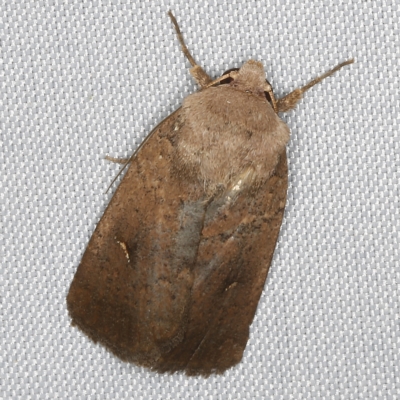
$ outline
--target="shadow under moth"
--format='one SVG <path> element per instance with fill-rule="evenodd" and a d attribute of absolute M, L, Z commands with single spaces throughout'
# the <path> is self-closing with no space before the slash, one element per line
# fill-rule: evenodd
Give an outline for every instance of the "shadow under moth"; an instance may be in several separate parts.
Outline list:
<path fill-rule="evenodd" d="M 306 90 L 354 60 L 346 61 L 302 87 L 279 99 L 275 98 L 271 85 L 265 78 L 263 64 L 250 59 L 238 69 L 231 69 L 213 81 L 194 60 L 184 42 L 175 17 L 169 12 L 184 54 L 192 65 L 190 72 L 201 89 L 184 99 L 182 106 L 160 123 L 126 163 L 130 166 L 94 232 L 75 275 L 67 297 L 67 303 L 72 322 L 93 340 L 102 344 L 121 359 L 161 372 L 183 371 L 189 375 L 207 375 L 223 372 L 241 360 L 249 335 L 249 327 L 252 322 L 272 258 L 283 216 L 288 182 L 286 150 L 290 132 L 288 127 L 277 114 L 293 109 Z"/>

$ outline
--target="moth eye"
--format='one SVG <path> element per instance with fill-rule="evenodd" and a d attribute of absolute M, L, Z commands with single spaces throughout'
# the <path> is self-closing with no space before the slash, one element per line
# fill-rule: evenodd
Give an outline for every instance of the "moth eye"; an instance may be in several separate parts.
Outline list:
<path fill-rule="evenodd" d="M 272 104 L 272 100 L 270 94 L 271 93 L 265 92 L 264 93 L 266 98 L 269 103 Z"/>
<path fill-rule="evenodd" d="M 220 84 L 228 84 L 232 82 L 233 80 L 233 78 L 229 77 L 220 81 Z M 231 72 L 235 71 L 239 71 L 239 68 L 234 68 L 230 69 L 226 71 L 222 74 L 222 76 L 230 73 Z"/>

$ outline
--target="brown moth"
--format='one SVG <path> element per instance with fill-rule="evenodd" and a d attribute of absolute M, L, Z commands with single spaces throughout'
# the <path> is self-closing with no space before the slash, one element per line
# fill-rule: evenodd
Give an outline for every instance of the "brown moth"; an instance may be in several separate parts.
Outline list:
<path fill-rule="evenodd" d="M 202 90 L 187 97 L 179 108 L 156 127 L 130 159 L 129 168 L 93 234 L 71 285 L 67 299 L 68 309 L 73 323 L 94 341 L 101 343 L 121 359 L 162 372 L 184 371 L 189 375 L 207 375 L 222 372 L 241 361 L 249 334 L 249 328 L 254 316 L 272 258 L 283 216 L 288 182 L 287 160 L 285 148 L 289 140 L 289 127 L 278 117 L 278 113 L 293 109 L 306 90 L 354 60 L 349 60 L 280 99 L 276 99 L 260 62 L 249 60 L 239 69 L 232 69 L 214 81 L 196 63 L 186 47 L 174 15 L 169 12 L 184 53 L 192 65 L 190 72 Z"/>

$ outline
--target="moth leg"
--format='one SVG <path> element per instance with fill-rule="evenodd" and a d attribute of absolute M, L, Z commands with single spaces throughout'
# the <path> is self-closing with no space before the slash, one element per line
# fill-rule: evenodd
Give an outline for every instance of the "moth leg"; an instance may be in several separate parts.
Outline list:
<path fill-rule="evenodd" d="M 108 187 L 106 193 L 107 193 L 113 184 L 116 180 L 121 174 L 128 164 L 132 159 L 133 155 L 131 157 L 127 158 L 117 158 L 109 156 L 105 156 L 104 158 L 109 161 L 123 165 L 122 167 L 111 183 Z"/>
<path fill-rule="evenodd" d="M 129 158 L 122 158 L 107 156 L 104 157 L 104 158 L 109 161 L 115 163 L 122 164 L 126 164 L 131 159 Z"/>
<path fill-rule="evenodd" d="M 294 108 L 303 96 L 303 93 L 326 78 L 332 75 L 343 67 L 353 63 L 355 59 L 350 59 L 336 66 L 322 75 L 312 80 L 304 86 L 296 89 L 284 97 L 280 99 L 278 99 L 277 104 L 277 108 L 278 112 L 285 112 L 290 110 Z"/>
<path fill-rule="evenodd" d="M 204 70 L 202 67 L 197 64 L 192 56 L 189 51 L 184 41 L 183 37 L 176 19 L 170 10 L 168 14 L 175 28 L 181 48 L 184 54 L 189 61 L 192 66 L 190 70 L 191 75 L 193 76 L 196 81 L 202 88 L 206 88 L 212 81 L 212 80 Z"/>

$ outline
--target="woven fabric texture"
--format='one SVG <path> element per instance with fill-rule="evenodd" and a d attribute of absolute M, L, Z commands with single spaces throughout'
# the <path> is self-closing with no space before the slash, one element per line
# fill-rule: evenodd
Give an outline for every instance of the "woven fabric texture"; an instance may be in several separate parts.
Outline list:
<path fill-rule="evenodd" d="M 0 163 L 1 167 L 0 370 L 0 399 L 377 399 L 400 399 L 400 120 L 399 71 L 400 47 L 400 1 L 339 0 L 237 1 L 159 1 L 3 0 L 0 9 Z M 152 128 L 181 104 L 183 98 L 196 90 L 166 12 L 173 9 L 194 58 L 214 77 L 252 58 L 263 62 L 267 76 L 278 98 L 342 61 L 354 57 L 356 62 L 308 92 L 296 110 L 281 116 L 290 126 L 288 203 L 272 266 L 262 295 L 242 362 L 221 376 L 194 378 L 180 374 L 162 375 L 120 361 L 70 325 L 65 298 L 84 249 L 116 186 L 108 194 L 104 193 L 120 167 L 104 160 L 105 155 L 128 157 Z"/>

